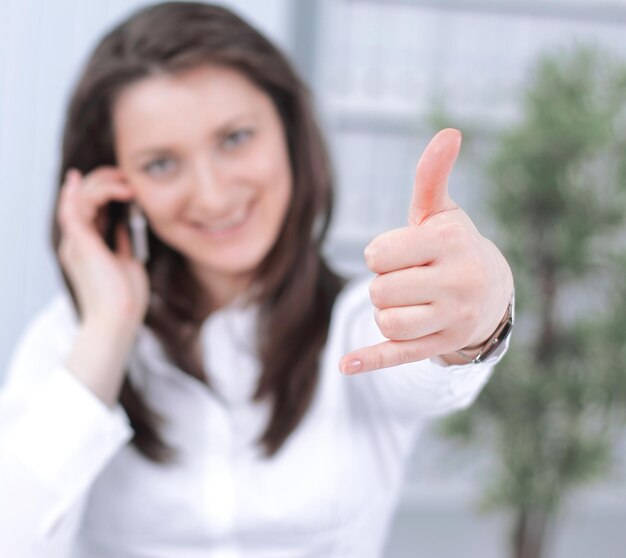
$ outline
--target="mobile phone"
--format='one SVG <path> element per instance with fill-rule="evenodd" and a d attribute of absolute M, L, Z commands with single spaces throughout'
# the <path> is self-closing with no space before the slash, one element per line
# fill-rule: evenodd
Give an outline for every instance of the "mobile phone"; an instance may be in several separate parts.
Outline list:
<path fill-rule="evenodd" d="M 147 221 L 143 213 L 139 207 L 134 201 L 129 204 L 129 210 L 128 219 L 132 251 L 135 258 L 145 264 L 149 258 L 149 251 L 147 225 Z"/>

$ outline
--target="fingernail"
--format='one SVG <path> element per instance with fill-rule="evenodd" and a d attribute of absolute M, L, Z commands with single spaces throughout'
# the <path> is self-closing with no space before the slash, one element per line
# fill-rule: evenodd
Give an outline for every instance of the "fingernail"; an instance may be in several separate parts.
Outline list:
<path fill-rule="evenodd" d="M 362 362 L 358 359 L 354 359 L 343 363 L 341 367 L 341 372 L 345 374 L 350 374 L 355 373 L 361 370 L 362 366 Z"/>

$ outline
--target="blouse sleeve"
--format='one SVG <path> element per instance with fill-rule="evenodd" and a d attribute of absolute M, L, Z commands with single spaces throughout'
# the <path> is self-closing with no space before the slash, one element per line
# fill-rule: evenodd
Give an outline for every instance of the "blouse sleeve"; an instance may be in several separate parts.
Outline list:
<path fill-rule="evenodd" d="M 346 378 L 369 406 L 381 407 L 388 413 L 407 419 L 414 419 L 444 416 L 465 408 L 472 404 L 492 374 L 496 365 L 508 349 L 508 338 L 485 362 L 475 364 L 449 365 L 437 357 L 416 362 L 350 376 Z M 341 355 L 356 349 L 382 342 L 387 339 L 381 334 L 374 319 L 374 310 L 369 297 L 369 284 L 372 278 L 366 277 L 348 285 L 338 300 L 335 311 L 337 333 L 342 340 Z"/>
<path fill-rule="evenodd" d="M 131 437 L 132 433 L 128 420 L 120 405 L 111 410 L 63 365 L 77 330 L 62 299 L 57 299 L 30 323 L 20 338 L 9 362 L 9 367 L 0 394 L 0 524 L 2 532 L 0 539 L 0 556 L 18 556 L 26 558 L 39 556 L 63 558 L 68 555 L 79 525 L 88 490 L 100 471 Z"/>

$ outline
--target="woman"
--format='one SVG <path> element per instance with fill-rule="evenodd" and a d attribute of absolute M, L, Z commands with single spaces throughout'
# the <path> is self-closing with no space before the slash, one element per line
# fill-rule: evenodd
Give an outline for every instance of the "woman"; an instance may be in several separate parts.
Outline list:
<path fill-rule="evenodd" d="M 377 278 L 344 285 L 319 254 L 332 209 L 330 167 L 305 89 L 284 57 L 259 33 L 227 10 L 199 3 L 168 3 L 142 9 L 109 33 L 97 46 L 76 87 L 68 110 L 52 237 L 67 289 L 47 306 L 25 332 L 13 356 L 0 408 L 0 556 L 138 557 L 143 556 L 379 556 L 412 442 L 427 419 L 467 406 L 478 394 L 505 349 L 513 285 L 508 263 L 446 194 L 447 178 L 460 147 L 460 133 L 447 129 L 434 138 L 418 164 L 408 226 L 379 236 L 366 250 L 366 262 Z M 149 258 L 145 265 L 135 257 L 126 222 L 131 201 L 148 223 Z"/>

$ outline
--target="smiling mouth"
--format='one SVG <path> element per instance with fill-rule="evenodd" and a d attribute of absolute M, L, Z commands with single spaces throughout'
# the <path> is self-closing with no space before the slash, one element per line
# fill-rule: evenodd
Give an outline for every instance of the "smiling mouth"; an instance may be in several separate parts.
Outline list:
<path fill-rule="evenodd" d="M 196 223 L 192 226 L 202 234 L 206 236 L 217 237 L 221 237 L 229 235 L 236 232 L 244 226 L 248 220 L 252 212 L 252 205 L 248 205 L 236 212 L 226 219 L 223 219 L 210 225 Z"/>

